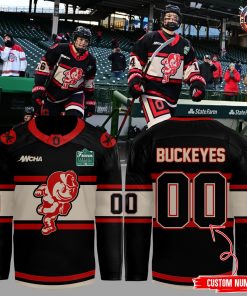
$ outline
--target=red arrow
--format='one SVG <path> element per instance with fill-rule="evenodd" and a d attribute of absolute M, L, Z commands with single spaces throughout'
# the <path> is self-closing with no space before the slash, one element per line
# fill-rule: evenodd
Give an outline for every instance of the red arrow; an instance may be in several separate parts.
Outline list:
<path fill-rule="evenodd" d="M 214 231 L 223 236 L 228 242 L 230 246 L 230 250 L 228 251 L 226 251 L 220 254 L 220 259 L 221 261 L 225 261 L 229 259 L 232 256 L 235 261 L 235 269 L 232 275 L 236 275 L 237 274 L 238 266 L 238 260 L 236 256 L 233 252 L 233 246 L 232 242 L 228 236 L 226 234 L 219 230 L 220 229 L 225 228 L 225 226 L 211 225 L 211 224 L 209 225 L 213 241 L 214 242 L 216 241 Z"/>

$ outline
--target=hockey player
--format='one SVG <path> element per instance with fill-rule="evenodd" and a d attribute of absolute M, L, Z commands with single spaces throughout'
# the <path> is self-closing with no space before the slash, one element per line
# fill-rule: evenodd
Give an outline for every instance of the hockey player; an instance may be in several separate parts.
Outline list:
<path fill-rule="evenodd" d="M 25 72 L 27 65 L 26 56 L 21 46 L 16 44 L 11 33 L 5 33 L 3 37 L 4 45 L 4 47 L 0 47 L 0 58 L 3 62 L 2 76 L 17 76 L 23 77 L 25 76 Z"/>
<path fill-rule="evenodd" d="M 78 26 L 72 34 L 72 43 L 62 44 L 55 44 L 50 47 L 37 66 L 35 74 L 35 85 L 32 90 L 33 96 L 33 102 L 36 114 L 51 115 L 59 115 L 64 112 L 67 115 L 74 115 L 80 117 L 89 117 L 94 113 L 96 101 L 93 99 L 94 87 L 94 81 L 96 70 L 96 59 L 89 53 L 88 49 L 92 36 L 91 31 L 88 29 L 81 26 Z"/>
<path fill-rule="evenodd" d="M 161 30 L 150 32 L 145 35 L 136 42 L 130 55 L 130 59 L 128 79 L 129 89 L 130 94 L 134 99 L 140 97 L 141 102 L 145 117 L 149 127 L 159 122 L 170 118 L 174 112 L 181 91 L 182 79 L 190 86 L 190 93 L 193 101 L 199 101 L 205 97 L 205 80 L 200 74 L 199 66 L 195 56 L 194 50 L 188 40 L 175 33 L 181 23 L 181 13 L 178 6 L 171 5 L 167 5 L 162 17 Z M 154 57 L 150 65 L 148 63 L 153 53 L 165 42 L 174 37 L 172 42 L 160 50 Z"/>

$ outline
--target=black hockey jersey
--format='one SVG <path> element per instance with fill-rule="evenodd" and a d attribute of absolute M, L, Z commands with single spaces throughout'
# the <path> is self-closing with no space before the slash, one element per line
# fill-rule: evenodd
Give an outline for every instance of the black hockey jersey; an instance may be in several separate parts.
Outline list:
<path fill-rule="evenodd" d="M 64 117 L 38 117 L 28 123 L 1 135 L 0 160 L 0 279 L 8 279 L 11 254 L 12 228 L 12 221 L 14 225 L 14 250 L 15 278 L 20 281 L 40 285 L 59 285 L 78 284 L 93 278 L 95 274 L 94 241 L 95 223 L 96 225 L 98 256 L 102 280 L 121 280 L 122 244 L 122 229 L 121 176 L 115 139 L 80 119 L 66 116 Z"/>
<path fill-rule="evenodd" d="M 233 258 L 233 226 L 235 222 L 235 249 L 238 262 L 238 274 L 247 274 L 247 151 L 247 141 L 232 130 L 213 120 L 205 118 L 180 119 L 174 118 L 161 123 L 154 126 L 135 139 L 128 160 L 126 182 L 125 244 L 126 280 L 147 280 L 151 230 L 153 225 L 153 247 L 152 272 L 153 280 L 180 285 L 192 285 L 192 279 L 200 275 L 223 275 L 232 274 Z M 221 233 L 215 232 L 215 243 L 209 225 L 216 226 Z"/>
<path fill-rule="evenodd" d="M 46 91 L 48 98 L 52 101 L 63 101 L 73 94 L 80 91 L 84 91 L 86 99 L 92 97 L 94 90 L 94 81 L 96 70 L 96 60 L 87 50 L 82 56 L 77 56 L 73 49 L 73 44 L 56 44 L 50 47 L 37 66 L 35 73 L 35 86 L 46 86 Z"/>
<path fill-rule="evenodd" d="M 200 72 L 197 60 L 196 61 L 194 50 L 188 40 L 177 34 L 175 34 L 175 38 L 172 43 L 162 49 L 154 58 L 147 71 L 146 72 L 146 67 L 154 51 L 168 39 L 165 35 L 164 31 L 160 30 L 145 34 L 142 38 L 138 40 L 134 46 L 130 55 L 128 82 L 137 76 L 143 78 L 145 91 L 146 95 L 159 97 L 164 99 L 168 107 L 172 108 L 176 107 L 182 85 L 182 78 L 186 83 L 190 83 L 191 78 L 197 76 L 200 81 L 202 79 Z"/>

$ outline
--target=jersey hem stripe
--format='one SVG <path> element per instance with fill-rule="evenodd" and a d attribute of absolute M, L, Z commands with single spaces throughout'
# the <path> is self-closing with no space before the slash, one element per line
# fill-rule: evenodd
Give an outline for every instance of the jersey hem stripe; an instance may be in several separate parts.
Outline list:
<path fill-rule="evenodd" d="M 15 278 L 39 282 L 63 282 L 70 281 L 79 280 L 94 276 L 95 274 L 95 270 L 91 270 L 93 271 L 90 271 L 78 274 L 65 276 L 41 276 L 28 274 L 16 271 L 15 274 Z"/>

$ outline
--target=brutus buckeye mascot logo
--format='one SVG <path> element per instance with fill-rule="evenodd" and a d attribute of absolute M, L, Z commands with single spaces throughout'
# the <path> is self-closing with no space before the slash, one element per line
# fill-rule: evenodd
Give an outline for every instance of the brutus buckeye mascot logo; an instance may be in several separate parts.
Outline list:
<path fill-rule="evenodd" d="M 63 89 L 68 89 L 70 85 L 76 85 L 77 82 L 82 78 L 83 74 L 83 70 L 80 68 L 73 67 L 72 69 L 64 71 L 65 78 L 64 76 L 63 79 L 63 85 L 60 87 Z"/>
<path fill-rule="evenodd" d="M 33 193 L 35 197 L 42 198 L 42 202 L 37 208 L 38 214 L 43 215 L 43 223 L 44 225 L 41 231 L 43 235 L 48 235 L 57 230 L 56 223 L 55 223 L 59 215 L 63 216 L 67 216 L 72 207 L 71 202 L 76 199 L 77 195 L 78 195 L 79 185 L 77 181 L 77 177 L 74 171 L 68 171 L 64 172 L 58 171 L 51 174 L 48 178 L 47 183 L 39 186 Z"/>
<path fill-rule="evenodd" d="M 177 71 L 181 64 L 181 58 L 179 54 L 170 53 L 168 57 L 162 60 L 161 64 L 165 66 L 161 69 L 161 70 L 164 75 L 162 81 L 162 83 L 168 83 L 171 75 L 175 75 Z"/>

